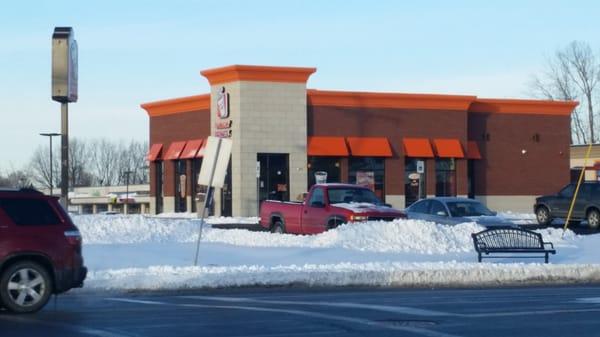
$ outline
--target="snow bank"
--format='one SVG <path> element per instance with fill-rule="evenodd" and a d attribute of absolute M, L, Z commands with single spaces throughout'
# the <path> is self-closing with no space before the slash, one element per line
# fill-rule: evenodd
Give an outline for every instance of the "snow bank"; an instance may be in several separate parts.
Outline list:
<path fill-rule="evenodd" d="M 484 286 L 498 286 L 542 284 L 591 283 L 600 281 L 600 265 L 576 265 L 518 264 L 502 264 L 449 262 L 443 263 L 402 263 L 386 262 L 357 264 L 348 263 L 313 265 L 298 265 L 267 267 L 258 265 L 230 267 L 179 267 L 163 266 L 91 272 L 85 289 L 113 290 L 118 289 L 127 290 L 144 289 L 148 290 L 165 289 L 208 288 L 251 286 L 297 285 L 320 286 L 374 286 L 419 287 Z"/>

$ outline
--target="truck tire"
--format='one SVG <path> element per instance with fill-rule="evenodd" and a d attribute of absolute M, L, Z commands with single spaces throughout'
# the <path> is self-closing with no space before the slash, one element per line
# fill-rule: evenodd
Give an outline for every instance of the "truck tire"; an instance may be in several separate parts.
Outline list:
<path fill-rule="evenodd" d="M 281 234 L 285 234 L 285 228 L 282 222 L 278 220 L 277 221 L 276 220 L 271 228 L 271 232 L 274 233 Z"/>

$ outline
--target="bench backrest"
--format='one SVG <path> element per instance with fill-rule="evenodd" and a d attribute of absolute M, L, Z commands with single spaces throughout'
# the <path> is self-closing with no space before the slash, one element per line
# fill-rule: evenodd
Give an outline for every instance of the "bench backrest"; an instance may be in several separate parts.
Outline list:
<path fill-rule="evenodd" d="M 516 228 L 496 228 L 494 229 L 488 229 L 478 233 L 472 234 L 473 239 L 476 250 L 485 249 L 505 249 L 509 248 L 524 249 L 535 249 L 537 248 L 544 249 L 542 235 L 538 233 L 527 230 Z"/>

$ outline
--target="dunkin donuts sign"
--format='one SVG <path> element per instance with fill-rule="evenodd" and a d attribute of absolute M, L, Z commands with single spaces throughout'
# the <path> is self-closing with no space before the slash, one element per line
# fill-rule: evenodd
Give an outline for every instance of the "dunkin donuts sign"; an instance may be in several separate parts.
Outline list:
<path fill-rule="evenodd" d="M 229 95 L 226 91 L 225 87 L 222 87 L 219 91 L 217 98 L 217 116 L 219 119 L 215 124 L 217 130 L 215 132 L 215 136 L 221 138 L 230 138 L 232 134 L 231 125 L 232 125 L 232 121 L 228 119 L 230 115 L 229 106 Z"/>

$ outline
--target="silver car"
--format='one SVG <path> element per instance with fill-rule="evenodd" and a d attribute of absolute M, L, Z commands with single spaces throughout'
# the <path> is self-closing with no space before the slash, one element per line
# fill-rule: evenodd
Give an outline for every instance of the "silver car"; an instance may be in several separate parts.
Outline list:
<path fill-rule="evenodd" d="M 474 222 L 485 227 L 517 227 L 515 224 L 501 217 L 497 217 L 497 213 L 490 210 L 479 201 L 471 199 L 454 197 L 437 197 L 420 200 L 408 207 L 405 211 L 409 219 L 419 219 L 442 224 L 454 225 L 467 222 Z"/>

